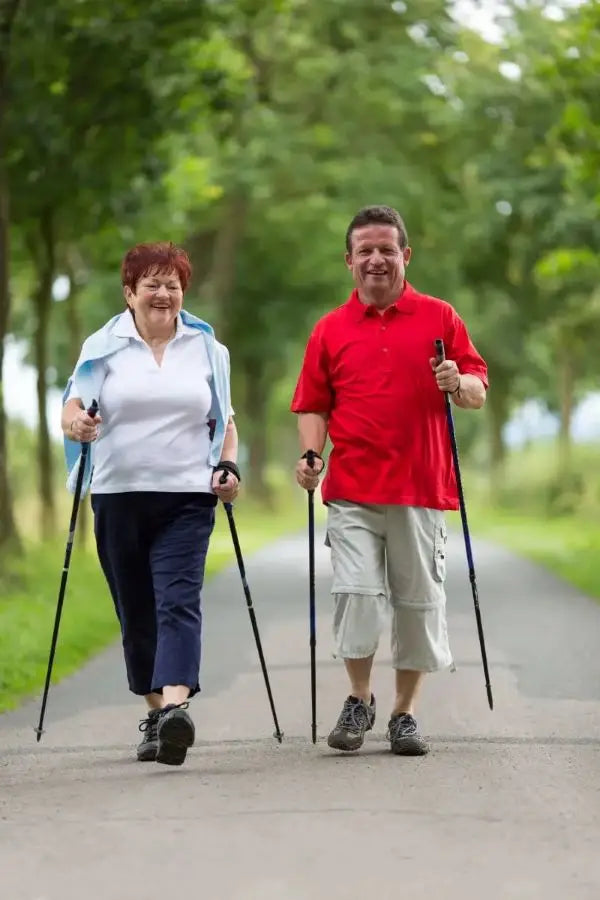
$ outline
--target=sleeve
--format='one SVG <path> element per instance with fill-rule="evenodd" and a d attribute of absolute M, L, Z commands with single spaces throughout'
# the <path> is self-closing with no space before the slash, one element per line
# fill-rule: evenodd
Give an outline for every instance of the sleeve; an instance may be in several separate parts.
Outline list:
<path fill-rule="evenodd" d="M 452 309 L 449 323 L 447 328 L 446 349 L 446 357 L 455 361 L 461 374 L 471 374 L 476 376 L 480 379 L 487 391 L 488 385 L 488 375 L 487 364 L 474 345 L 471 339 L 465 324 L 456 311 Z"/>
<path fill-rule="evenodd" d="M 291 405 L 291 411 L 295 413 L 328 413 L 332 410 L 334 394 L 331 386 L 329 361 L 324 339 L 323 328 L 318 324 L 313 331 L 307 343 L 302 366 L 296 386 Z"/>
<path fill-rule="evenodd" d="M 68 383 L 64 396 L 63 401 L 63 406 L 70 400 L 76 398 L 80 400 L 79 393 L 76 388 L 71 376 Z"/>
<path fill-rule="evenodd" d="M 230 354 L 228 348 L 223 344 L 216 342 L 216 351 L 220 356 L 223 369 L 226 405 L 228 410 L 226 414 L 227 418 L 235 416 L 235 411 L 232 405 L 231 392 L 231 371 Z M 218 390 L 214 375 L 209 380 L 211 395 L 211 406 L 208 417 L 209 422 L 215 423 L 219 405 Z M 218 379 L 220 385 L 223 387 L 222 379 Z"/>

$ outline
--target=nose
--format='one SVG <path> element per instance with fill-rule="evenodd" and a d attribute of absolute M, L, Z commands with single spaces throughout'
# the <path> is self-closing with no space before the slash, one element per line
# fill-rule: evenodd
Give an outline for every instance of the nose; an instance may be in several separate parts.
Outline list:
<path fill-rule="evenodd" d="M 156 292 L 156 296 L 162 299 L 169 299 L 169 293 L 165 285 L 161 284 L 158 288 Z"/>
<path fill-rule="evenodd" d="M 378 248 L 373 248 L 370 257 L 369 261 L 371 265 L 378 265 L 384 260 L 384 256 Z"/>

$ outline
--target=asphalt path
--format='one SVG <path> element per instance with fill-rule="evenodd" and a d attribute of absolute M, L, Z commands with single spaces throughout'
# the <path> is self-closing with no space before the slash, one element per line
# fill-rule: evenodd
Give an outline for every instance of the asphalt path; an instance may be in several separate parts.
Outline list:
<path fill-rule="evenodd" d="M 330 751 L 325 742 L 347 692 L 342 662 L 333 659 L 330 632 L 329 555 L 319 534 L 317 545 L 318 643 L 318 744 L 311 745 L 309 661 L 307 546 L 303 535 L 284 538 L 246 561 L 284 740 L 281 746 L 272 738 L 273 726 L 237 568 L 228 570 L 205 586 L 202 694 L 191 703 L 198 739 L 182 768 L 137 763 L 134 752 L 143 708 L 126 690 L 120 647 L 111 648 L 51 691 L 44 738 L 37 745 L 33 729 L 39 714 L 39 699 L 0 719 L 0 900 L 157 900 L 166 896 L 231 900 L 303 900 L 411 897 L 450 900 L 529 898 L 583 900 L 600 898 L 600 606 L 539 568 L 489 543 L 473 541 L 495 703 L 493 713 L 488 708 L 461 535 L 450 535 L 448 593 L 450 636 L 457 669 L 427 678 L 418 719 L 433 748 L 423 759 L 391 756 L 385 734 L 394 689 L 387 636 L 383 637 L 374 672 L 378 723 L 360 754 L 344 755 Z"/>

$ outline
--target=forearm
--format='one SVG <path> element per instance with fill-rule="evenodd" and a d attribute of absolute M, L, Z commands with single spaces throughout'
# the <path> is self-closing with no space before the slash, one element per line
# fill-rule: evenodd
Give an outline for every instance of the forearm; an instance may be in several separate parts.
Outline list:
<path fill-rule="evenodd" d="M 237 463 L 238 453 L 238 435 L 236 426 L 231 416 L 226 427 L 225 437 L 221 454 L 221 461 L 228 461 Z"/>
<path fill-rule="evenodd" d="M 327 438 L 328 422 L 328 418 L 327 414 L 321 413 L 302 413 L 298 415 L 298 427 L 299 437 L 302 453 L 312 449 L 319 454 L 323 452 Z"/>
<path fill-rule="evenodd" d="M 71 398 L 63 407 L 61 415 L 61 427 L 64 433 L 67 437 L 71 437 L 71 425 L 76 415 L 83 407 L 82 401 L 78 398 Z"/>
<path fill-rule="evenodd" d="M 452 399 L 456 406 L 466 409 L 479 409 L 484 405 L 486 398 L 486 391 L 482 382 L 477 376 L 470 374 L 461 374 L 460 379 L 460 390 L 456 393 L 452 394 Z"/>

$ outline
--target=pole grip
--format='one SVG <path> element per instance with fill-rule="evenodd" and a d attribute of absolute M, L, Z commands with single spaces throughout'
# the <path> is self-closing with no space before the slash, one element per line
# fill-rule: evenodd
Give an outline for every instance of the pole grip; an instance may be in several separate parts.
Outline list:
<path fill-rule="evenodd" d="M 306 459 L 309 466 L 314 469 L 316 456 L 315 451 L 311 450 L 307 450 L 306 453 Z"/>
<path fill-rule="evenodd" d="M 438 365 L 445 361 L 445 352 L 444 341 L 441 339 L 436 339 L 434 343 L 435 345 L 436 356 L 436 360 Z"/>
<path fill-rule="evenodd" d="M 87 413 L 91 418 L 94 418 L 98 410 L 98 405 L 97 401 L 93 398 L 91 406 L 88 408 Z"/>

